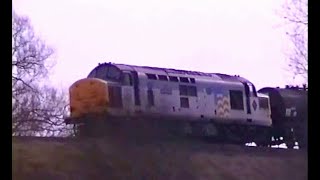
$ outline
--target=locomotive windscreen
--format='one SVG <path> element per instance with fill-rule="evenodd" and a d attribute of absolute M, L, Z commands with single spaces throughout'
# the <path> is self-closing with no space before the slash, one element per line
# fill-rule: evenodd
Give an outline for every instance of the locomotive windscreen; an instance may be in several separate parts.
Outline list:
<path fill-rule="evenodd" d="M 88 78 L 97 78 L 105 80 L 118 81 L 120 80 L 121 72 L 122 71 L 115 66 L 110 64 L 102 64 L 98 66 L 93 70 L 92 70 L 88 76 Z"/>

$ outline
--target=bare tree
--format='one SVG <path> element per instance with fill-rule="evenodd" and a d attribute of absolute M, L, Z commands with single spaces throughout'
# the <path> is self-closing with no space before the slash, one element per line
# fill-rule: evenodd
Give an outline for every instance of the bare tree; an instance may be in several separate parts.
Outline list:
<path fill-rule="evenodd" d="M 41 87 L 39 84 L 40 81 L 47 78 L 49 70 L 53 67 L 54 61 L 50 58 L 54 52 L 52 48 L 46 45 L 44 41 L 35 36 L 33 29 L 28 18 L 19 16 L 13 11 L 12 16 L 12 116 L 12 135 L 61 135 L 61 133 L 69 133 L 65 126 L 63 126 L 63 117 L 67 111 L 67 101 L 65 92 L 59 92 L 56 88 L 45 86 Z"/>
<path fill-rule="evenodd" d="M 41 40 L 35 36 L 32 26 L 31 26 L 28 18 L 19 16 L 13 11 L 12 16 L 12 75 L 12 79 L 13 87 L 20 86 L 19 90 L 21 90 L 21 87 L 32 89 L 31 85 L 34 81 L 38 80 L 47 76 L 48 71 L 52 65 L 53 61 L 50 61 L 50 57 L 53 53 L 53 48 L 49 47 Z M 22 84 L 22 86 L 19 85 Z"/>
<path fill-rule="evenodd" d="M 289 66 L 293 73 L 294 77 L 299 76 L 305 79 L 307 84 L 308 78 L 308 0 L 286 0 L 286 1 L 283 7 L 284 10 L 282 15 L 285 20 L 287 24 L 289 29 L 286 34 L 288 35 L 292 43 L 289 54 Z"/>
<path fill-rule="evenodd" d="M 34 93 L 27 93 L 19 97 L 20 103 L 14 103 L 13 110 L 13 117 L 12 121 L 13 135 L 44 136 L 67 136 L 72 134 L 72 130 L 70 126 L 65 126 L 63 118 L 68 114 L 68 101 L 64 91 L 59 91 L 55 88 L 47 86 L 41 87 L 43 88 L 37 87 L 38 91 L 42 94 Z"/>

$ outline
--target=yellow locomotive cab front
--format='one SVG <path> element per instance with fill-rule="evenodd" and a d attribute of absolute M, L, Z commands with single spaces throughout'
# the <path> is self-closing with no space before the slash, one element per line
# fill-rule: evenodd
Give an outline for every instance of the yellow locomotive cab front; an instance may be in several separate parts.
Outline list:
<path fill-rule="evenodd" d="M 71 85 L 69 89 L 70 105 L 70 115 L 69 120 L 74 119 L 78 119 L 85 116 L 89 114 L 97 114 L 106 113 L 109 103 L 109 98 L 108 85 L 106 81 L 100 79 L 94 78 L 85 78 L 78 81 Z"/>

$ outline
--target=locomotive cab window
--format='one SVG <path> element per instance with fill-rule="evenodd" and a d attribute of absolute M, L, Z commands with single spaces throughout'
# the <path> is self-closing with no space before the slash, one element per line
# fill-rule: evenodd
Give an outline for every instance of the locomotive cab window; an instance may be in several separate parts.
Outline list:
<path fill-rule="evenodd" d="M 106 75 L 108 70 L 108 66 L 101 66 L 103 67 L 98 67 L 96 70 L 95 77 L 98 78 L 102 79 L 106 79 Z"/>
<path fill-rule="evenodd" d="M 121 72 L 118 68 L 114 66 L 110 66 L 107 74 L 107 79 L 119 80 L 118 79 L 120 78 Z"/>
<path fill-rule="evenodd" d="M 121 70 L 116 67 L 116 66 L 111 65 L 107 64 L 109 65 L 101 65 L 97 67 L 94 71 L 96 72 L 94 73 L 95 72 L 90 73 L 90 77 L 94 76 L 96 78 L 107 80 L 116 81 L 120 81 L 121 74 Z"/>
<path fill-rule="evenodd" d="M 238 110 L 244 110 L 243 95 L 242 91 L 236 90 L 230 90 L 230 101 L 231 109 Z"/>

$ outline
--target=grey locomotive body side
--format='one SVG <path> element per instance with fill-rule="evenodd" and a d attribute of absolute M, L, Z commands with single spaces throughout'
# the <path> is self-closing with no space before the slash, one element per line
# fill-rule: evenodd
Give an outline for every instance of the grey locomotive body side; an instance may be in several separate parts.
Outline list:
<path fill-rule="evenodd" d="M 110 66 L 117 67 L 122 73 L 122 80 L 118 85 L 121 89 L 121 98 L 117 99 L 122 102 L 122 107 L 110 108 L 109 113 L 116 116 L 139 118 L 145 118 L 150 117 L 165 120 L 173 119 L 194 122 L 214 122 L 226 124 L 236 124 L 266 126 L 271 126 L 271 121 L 268 104 L 262 108 L 260 107 L 259 98 L 252 83 L 240 77 L 215 74 L 195 73 L 191 74 L 186 71 L 170 70 L 166 69 L 113 64 L 106 64 L 99 67 Z M 247 93 L 244 84 L 248 85 Z M 268 97 L 264 97 L 268 101 Z"/>

